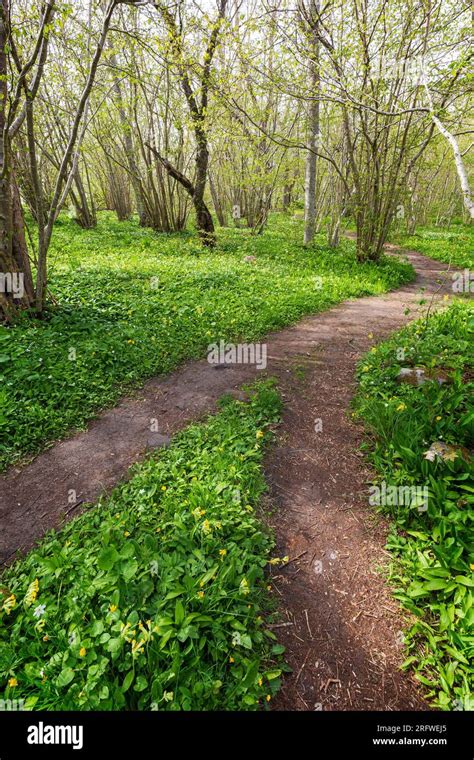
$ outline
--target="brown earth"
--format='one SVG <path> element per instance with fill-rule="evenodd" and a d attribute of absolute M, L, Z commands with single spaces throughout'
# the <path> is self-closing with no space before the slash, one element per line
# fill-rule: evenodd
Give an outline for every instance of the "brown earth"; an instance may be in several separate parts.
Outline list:
<path fill-rule="evenodd" d="M 345 302 L 329 311 L 306 318 L 291 328 L 267 336 L 268 362 L 266 373 L 277 377 L 286 401 L 278 445 L 271 451 L 266 467 L 271 499 L 276 508 L 272 519 L 281 556 L 289 554 L 291 563 L 273 573 L 272 585 L 279 597 L 283 618 L 276 632 L 286 647 L 293 674 L 287 678 L 274 708 L 302 710 L 426 709 L 414 682 L 398 669 L 403 657 L 401 613 L 377 567 L 387 563 L 387 555 L 383 548 L 387 525 L 367 507 L 367 482 L 371 474 L 358 452 L 362 433 L 351 422 L 346 409 L 355 390 L 354 371 L 357 360 L 370 347 L 414 317 L 422 288 L 438 302 L 452 283 L 444 265 L 412 252 L 406 252 L 418 275 L 412 283 L 386 295 Z M 167 444 L 169 437 L 191 422 L 214 410 L 218 397 L 263 374 L 250 365 L 212 366 L 204 360 L 190 362 L 169 376 L 150 379 L 138 393 L 96 418 L 86 430 L 55 444 L 24 467 L 12 467 L 0 479 L 0 563 L 10 562 L 18 550 L 24 552 L 48 531 L 80 513 L 84 503 L 92 502 L 126 476 L 129 467 L 153 448 Z M 316 419 L 322 420 L 322 431 L 315 432 Z M 151 432 L 153 420 L 158 420 L 158 432 Z"/>

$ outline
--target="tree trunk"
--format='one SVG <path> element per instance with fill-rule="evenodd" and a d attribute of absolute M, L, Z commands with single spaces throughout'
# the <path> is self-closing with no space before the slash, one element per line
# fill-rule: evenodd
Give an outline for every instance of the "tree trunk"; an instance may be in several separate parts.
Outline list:
<path fill-rule="evenodd" d="M 217 189 L 214 182 L 211 174 L 209 174 L 209 185 L 214 208 L 217 218 L 218 222 L 221 227 L 227 227 L 227 222 L 226 217 L 224 213 L 222 205 L 220 201 Z"/>
<path fill-rule="evenodd" d="M 310 47 L 310 56 L 309 60 L 311 91 L 312 98 L 309 105 L 307 150 L 305 184 L 305 215 L 304 244 L 309 245 L 314 239 L 316 219 L 316 195 L 317 173 L 317 152 L 319 145 L 320 113 L 319 102 L 320 81 L 318 27 L 319 0 L 311 0 L 309 8 L 309 18 L 305 20 L 308 27 Z"/>
<path fill-rule="evenodd" d="M 452 149 L 457 173 L 461 188 L 464 206 L 469 215 L 471 221 L 474 221 L 474 203 L 472 196 L 467 173 L 462 157 L 460 149 L 455 136 L 447 130 L 438 117 L 432 113 L 432 120 L 440 132 L 449 143 Z"/>
<path fill-rule="evenodd" d="M 194 188 L 194 193 L 192 197 L 196 215 L 196 225 L 203 244 L 209 247 L 214 247 L 216 241 L 214 225 L 211 214 L 204 201 L 204 195 L 207 177 L 209 158 L 206 134 L 197 127 L 196 132 L 197 151 L 196 156 L 196 176 Z"/>
<path fill-rule="evenodd" d="M 116 96 L 120 122 L 123 130 L 124 144 L 128 167 L 135 198 L 136 208 L 139 218 L 140 225 L 144 227 L 148 225 L 150 220 L 146 212 L 146 207 L 143 190 L 138 167 L 136 159 L 131 131 L 131 125 L 126 115 L 123 103 L 122 89 L 118 77 L 114 74 L 113 87 Z M 110 59 L 111 63 L 116 70 L 117 67 L 117 59 L 115 54 L 111 54 Z"/>
<path fill-rule="evenodd" d="M 0 277 L 0 316 L 9 322 L 17 308 L 27 308 L 34 302 L 33 285 L 24 229 L 24 223 L 19 192 L 12 173 L 10 144 L 6 128 L 6 110 L 8 95 L 8 63 L 6 51 L 8 44 L 8 33 L 7 22 L 9 11 L 9 0 L 1 0 L 0 11 Z"/>

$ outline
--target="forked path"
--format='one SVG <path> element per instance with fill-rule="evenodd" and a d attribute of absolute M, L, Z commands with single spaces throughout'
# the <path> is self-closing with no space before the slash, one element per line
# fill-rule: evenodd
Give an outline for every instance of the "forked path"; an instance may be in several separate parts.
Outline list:
<path fill-rule="evenodd" d="M 274 707 L 285 709 L 414 709 L 424 707 L 413 681 L 397 669 L 403 659 L 400 632 L 403 624 L 399 610 L 376 566 L 386 564 L 384 542 L 386 527 L 366 505 L 368 468 L 358 453 L 361 432 L 351 423 L 347 410 L 355 389 L 354 366 L 363 352 L 414 317 L 422 289 L 438 301 L 451 286 L 451 277 L 445 273 L 446 266 L 410 251 L 406 254 L 418 274 L 412 283 L 386 295 L 347 301 L 329 311 L 309 317 L 290 328 L 267 336 L 268 362 L 266 373 L 278 377 L 286 402 L 279 439 L 266 464 L 271 498 L 276 508 L 273 519 L 280 552 L 293 560 L 274 575 L 272 582 L 281 602 L 284 618 L 276 631 L 287 648 L 293 675 L 287 678 Z M 169 376 L 151 379 L 137 394 L 97 417 L 86 430 L 53 445 L 27 465 L 10 469 L 0 480 L 0 563 L 11 561 L 17 551 L 29 549 L 45 532 L 80 513 L 83 503 L 92 502 L 126 476 L 129 466 L 190 422 L 215 409 L 217 398 L 262 374 L 252 366 L 236 365 L 217 368 L 204 361 L 190 362 Z M 322 431 L 315 432 L 315 420 L 322 420 Z M 151 432 L 153 419 L 158 421 L 159 432 Z"/>

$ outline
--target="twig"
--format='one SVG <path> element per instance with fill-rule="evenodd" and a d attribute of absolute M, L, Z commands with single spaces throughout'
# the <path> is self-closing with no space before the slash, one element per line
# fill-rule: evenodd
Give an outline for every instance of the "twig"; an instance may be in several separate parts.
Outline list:
<path fill-rule="evenodd" d="M 302 672 L 306 664 L 308 658 L 311 651 L 311 649 L 308 649 L 307 653 L 299 671 L 296 677 L 295 682 L 295 686 L 297 685 Z"/>

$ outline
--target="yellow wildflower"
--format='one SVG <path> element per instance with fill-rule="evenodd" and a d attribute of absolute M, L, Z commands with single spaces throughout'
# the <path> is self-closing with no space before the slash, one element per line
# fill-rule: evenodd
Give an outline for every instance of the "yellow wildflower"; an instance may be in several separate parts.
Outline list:
<path fill-rule="evenodd" d="M 219 551 L 219 555 L 220 555 L 222 559 L 226 556 L 227 552 L 227 550 L 225 549 L 220 549 Z"/>
<path fill-rule="evenodd" d="M 261 677 L 258 680 L 258 685 L 261 687 L 263 683 L 263 681 Z"/>
<path fill-rule="evenodd" d="M 111 613 L 115 612 L 117 609 L 117 605 L 113 604 L 111 605 L 110 605 L 109 609 Z"/>
<path fill-rule="evenodd" d="M 232 656 L 230 657 L 229 658 L 229 663 L 231 663 L 231 664 L 235 662 L 234 658 Z"/>
<path fill-rule="evenodd" d="M 14 594 L 11 594 L 5 601 L 2 608 L 5 612 L 9 615 L 11 611 L 16 605 L 16 598 Z"/>
<path fill-rule="evenodd" d="M 130 536 L 130 532 L 129 531 L 125 531 L 124 533 L 124 537 L 126 537 Z"/>
<path fill-rule="evenodd" d="M 17 686 L 18 684 L 18 682 L 16 678 L 12 677 L 13 678 L 10 678 L 8 682 L 8 686 L 12 688 Z"/>
<path fill-rule="evenodd" d="M 397 413 L 399 411 L 404 411 L 406 408 L 406 406 L 403 402 L 399 404 L 396 409 Z"/>
<path fill-rule="evenodd" d="M 167 489 L 167 487 L 166 486 L 162 486 L 161 489 L 162 491 L 166 491 Z"/>
<path fill-rule="evenodd" d="M 85 648 L 83 647 L 82 646 L 79 652 L 79 656 L 84 658 L 87 652 Z"/>
<path fill-rule="evenodd" d="M 26 593 L 24 601 L 25 605 L 29 606 L 35 602 L 38 594 L 39 588 L 39 582 L 37 578 L 29 585 Z"/>
<path fill-rule="evenodd" d="M 258 430 L 256 433 L 256 438 L 258 439 L 263 437 L 264 435 L 263 431 Z"/>
<path fill-rule="evenodd" d="M 268 694 L 266 696 L 266 700 L 268 703 L 271 699 L 271 696 L 272 695 Z"/>
<path fill-rule="evenodd" d="M 442 417 L 438 415 L 437 417 L 436 415 L 436 421 L 440 421 L 442 418 Z"/>
<path fill-rule="evenodd" d="M 203 599 L 205 595 L 204 591 L 201 591 L 197 592 L 197 594 L 198 598 Z"/>
<path fill-rule="evenodd" d="M 142 648 L 144 647 L 145 643 L 143 640 L 139 641 L 133 640 L 132 643 L 132 655 L 135 655 L 140 653 Z"/>

